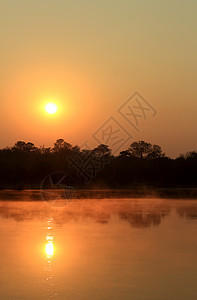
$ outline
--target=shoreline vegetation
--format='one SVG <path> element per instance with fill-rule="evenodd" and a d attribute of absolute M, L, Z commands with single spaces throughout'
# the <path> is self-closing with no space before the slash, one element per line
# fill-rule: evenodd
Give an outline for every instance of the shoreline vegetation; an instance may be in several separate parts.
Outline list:
<path fill-rule="evenodd" d="M 174 159 L 169 157 L 164 153 L 159 145 L 154 145 L 144 141 L 133 142 L 126 150 L 122 151 L 117 155 L 113 155 L 111 150 L 108 145 L 101 144 L 93 149 L 82 149 L 78 146 L 73 146 L 62 139 L 57 139 L 52 148 L 46 148 L 45 146 L 37 147 L 31 142 L 18 141 L 11 147 L 0 149 L 0 191 L 11 190 L 19 191 L 30 190 L 34 191 L 50 189 L 54 190 L 59 189 L 65 190 L 67 187 L 78 191 L 78 197 L 84 198 L 91 194 L 91 197 L 119 197 L 118 194 L 122 197 L 162 197 L 197 198 L 197 151 L 188 152 Z"/>
<path fill-rule="evenodd" d="M 69 194 L 69 191 L 65 189 L 47 189 L 43 190 L 37 189 L 30 189 L 22 190 L 8 189 L 0 190 L 0 201 L 47 201 L 47 200 L 43 198 L 43 194 L 48 193 L 49 197 L 48 201 L 55 200 L 62 200 L 83 199 L 113 199 L 126 198 L 130 199 L 134 198 L 148 198 L 155 199 L 153 198 L 174 199 L 197 199 L 197 188 L 172 188 L 168 189 L 164 188 L 156 189 L 152 188 L 152 189 L 143 188 L 141 189 L 76 189 L 73 194 Z"/>

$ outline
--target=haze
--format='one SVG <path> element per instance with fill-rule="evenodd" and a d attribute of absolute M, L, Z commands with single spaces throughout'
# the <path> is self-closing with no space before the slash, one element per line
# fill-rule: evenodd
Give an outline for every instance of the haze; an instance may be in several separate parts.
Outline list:
<path fill-rule="evenodd" d="M 196 84 L 197 50 L 196 34 L 197 22 L 197 1 L 136 1 L 88 1 L 38 0 L 31 1 L 19 0 L 0 1 L 0 28 L 1 38 L 0 61 L 1 65 L 0 72 L 0 117 L 1 121 L 0 138 L 0 147 L 12 146 L 17 140 L 31 141 L 37 145 L 51 146 L 56 139 L 61 138 L 74 145 L 83 143 L 111 116 L 119 118 L 117 111 L 130 95 L 137 91 L 158 111 L 155 117 L 147 119 L 142 125 L 139 132 L 132 131 L 133 140 L 144 140 L 161 145 L 167 155 L 174 156 L 196 148 L 195 140 L 197 123 L 196 114 L 197 110 L 196 97 L 197 88 Z M 56 103 L 58 107 L 57 117 L 52 117 L 44 113 L 43 107 L 47 101 Z M 128 125 L 122 118 L 121 123 L 128 130 Z"/>

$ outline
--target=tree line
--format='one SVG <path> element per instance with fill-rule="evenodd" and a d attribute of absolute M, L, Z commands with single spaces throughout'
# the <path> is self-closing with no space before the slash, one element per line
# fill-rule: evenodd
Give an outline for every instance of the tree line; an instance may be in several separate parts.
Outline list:
<path fill-rule="evenodd" d="M 197 151 L 192 151 L 185 154 L 181 155 L 174 159 L 166 156 L 159 145 L 154 145 L 144 141 L 133 142 L 126 150 L 122 151 L 116 156 L 113 155 L 111 150 L 108 145 L 101 144 L 93 149 L 82 149 L 78 146 L 73 146 L 63 139 L 59 139 L 55 142 L 53 147 L 36 147 L 33 143 L 21 141 L 16 142 L 13 147 L 7 147 L 0 150 L 0 188 L 14 188 L 18 189 L 29 188 L 39 188 L 44 179 L 51 174 L 55 181 L 62 172 L 66 174 L 67 185 L 73 185 L 74 184 L 78 187 L 94 187 L 125 188 L 156 187 L 197 187 Z"/>

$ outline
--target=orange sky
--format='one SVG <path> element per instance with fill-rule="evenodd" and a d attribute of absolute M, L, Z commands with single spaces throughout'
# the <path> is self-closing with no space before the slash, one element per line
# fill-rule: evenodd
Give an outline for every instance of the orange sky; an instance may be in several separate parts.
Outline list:
<path fill-rule="evenodd" d="M 197 123 L 196 114 L 197 110 L 196 97 L 196 52 L 197 48 L 196 37 L 197 20 L 196 15 L 197 3 L 193 1 L 125 1 L 95 1 L 91 3 L 87 1 L 76 1 L 71 3 L 59 0 L 55 1 L 40 1 L 10 0 L 0 4 L 1 63 L 0 76 L 0 117 L 1 121 L 0 138 L 0 147 L 11 146 L 18 140 L 31 141 L 38 146 L 44 144 L 50 147 L 56 139 L 62 138 L 74 145 L 81 145 L 85 140 L 93 147 L 96 142 L 92 135 L 112 115 L 133 138 L 121 146 L 126 149 L 130 142 L 143 139 L 160 145 L 168 155 L 175 156 L 183 152 L 196 149 L 196 131 Z M 136 90 L 158 111 L 154 117 L 148 116 L 146 120 L 140 119 L 139 132 L 133 129 L 131 125 L 116 111 Z M 58 111 L 56 115 L 47 115 L 44 110 L 44 105 L 48 102 L 55 102 L 58 106 Z"/>

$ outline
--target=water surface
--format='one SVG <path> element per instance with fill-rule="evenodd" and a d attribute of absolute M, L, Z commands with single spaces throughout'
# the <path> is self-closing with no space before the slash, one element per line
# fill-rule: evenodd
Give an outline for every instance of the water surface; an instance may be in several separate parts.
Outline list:
<path fill-rule="evenodd" d="M 0 201 L 0 299 L 39 299 L 100 300 L 155 300 L 184 299 L 197 300 L 196 274 L 197 266 L 197 204 L 196 200 L 140 199 L 79 199 L 73 201 L 68 205 L 60 205 L 53 206 L 43 201 Z"/>

